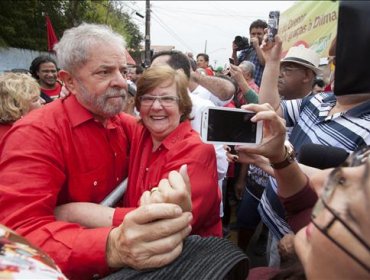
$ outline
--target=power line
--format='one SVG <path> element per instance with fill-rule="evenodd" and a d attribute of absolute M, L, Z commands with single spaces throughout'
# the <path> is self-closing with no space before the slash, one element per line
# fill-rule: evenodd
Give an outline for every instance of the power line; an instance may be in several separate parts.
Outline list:
<path fill-rule="evenodd" d="M 158 22 L 163 29 L 167 32 L 176 40 L 181 44 L 191 51 L 194 52 L 194 50 L 185 43 L 170 27 L 166 25 L 154 11 L 152 11 L 153 19 Z"/>

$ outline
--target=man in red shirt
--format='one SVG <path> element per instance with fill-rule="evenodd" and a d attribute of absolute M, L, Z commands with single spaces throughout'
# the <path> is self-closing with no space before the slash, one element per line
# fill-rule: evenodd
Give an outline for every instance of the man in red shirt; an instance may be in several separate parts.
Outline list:
<path fill-rule="evenodd" d="M 3 139 L 0 146 L 0 222 L 13 229 L 50 255 L 66 275 L 71 279 L 89 279 L 109 273 L 113 268 L 130 267 L 141 269 L 160 267 L 172 261 L 181 253 L 183 240 L 191 231 L 190 223 L 192 218 L 190 212 L 183 212 L 179 206 L 185 201 L 190 201 L 190 196 L 180 175 L 176 172 L 170 173 L 167 185 L 171 189 L 169 194 L 158 192 L 178 205 L 168 203 L 150 204 L 150 199 L 143 205 L 129 213 L 118 227 L 103 227 L 92 229 L 85 228 L 80 225 L 56 220 L 54 212 L 57 206 L 72 202 L 86 202 L 99 203 L 127 176 L 130 140 L 137 120 L 128 115 L 120 114 L 127 94 L 125 43 L 122 37 L 105 26 L 84 23 L 77 27 L 67 30 L 55 48 L 61 70 L 60 75 L 71 95 L 63 100 L 59 99 L 44 107 L 29 114 L 14 125 Z M 177 198 L 171 200 L 171 194 Z"/>
<path fill-rule="evenodd" d="M 32 62 L 30 67 L 30 71 L 33 77 L 39 82 L 41 89 L 41 97 L 48 103 L 59 97 L 60 93 L 62 89 L 62 83 L 58 80 L 57 75 L 57 64 L 55 60 L 49 56 L 43 55 L 35 58 Z"/>

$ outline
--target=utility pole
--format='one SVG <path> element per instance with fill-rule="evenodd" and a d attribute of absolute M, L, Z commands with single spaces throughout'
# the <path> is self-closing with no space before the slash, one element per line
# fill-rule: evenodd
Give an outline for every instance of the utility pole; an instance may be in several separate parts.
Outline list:
<path fill-rule="evenodd" d="M 204 52 L 206 55 L 207 51 L 207 40 L 205 40 L 205 45 Z"/>
<path fill-rule="evenodd" d="M 150 65 L 151 59 L 150 40 L 150 0 L 146 0 L 146 9 L 145 28 L 145 63 L 144 61 L 145 67 L 147 67 Z"/>

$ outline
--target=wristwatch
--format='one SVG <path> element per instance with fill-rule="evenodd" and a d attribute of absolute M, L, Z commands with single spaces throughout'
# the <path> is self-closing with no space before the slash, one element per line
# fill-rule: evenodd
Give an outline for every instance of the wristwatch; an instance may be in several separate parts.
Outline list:
<path fill-rule="evenodd" d="M 296 156 L 295 153 L 293 146 L 288 142 L 287 142 L 284 144 L 286 153 L 284 160 L 280 161 L 282 162 L 274 163 L 270 163 L 271 167 L 274 169 L 282 169 L 286 167 L 295 161 Z"/>

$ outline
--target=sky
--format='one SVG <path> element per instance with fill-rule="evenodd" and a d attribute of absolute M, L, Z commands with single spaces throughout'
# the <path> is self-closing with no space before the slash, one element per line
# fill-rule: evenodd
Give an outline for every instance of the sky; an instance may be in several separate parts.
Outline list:
<path fill-rule="evenodd" d="M 267 21 L 269 10 L 278 10 L 282 13 L 294 4 L 295 1 L 161 1 L 151 0 L 151 45 L 170 45 L 175 46 L 175 49 L 185 52 L 192 52 L 195 56 L 199 53 L 206 52 L 210 58 L 210 64 L 215 67 L 219 66 L 223 66 L 227 63 L 232 51 L 232 42 L 237 35 L 249 37 L 249 26 L 255 19 L 263 19 Z M 128 11 L 132 13 L 132 17 L 134 21 L 139 27 L 143 35 L 145 34 L 145 20 L 135 15 L 135 11 L 145 16 L 145 1 L 124 1 Z"/>

